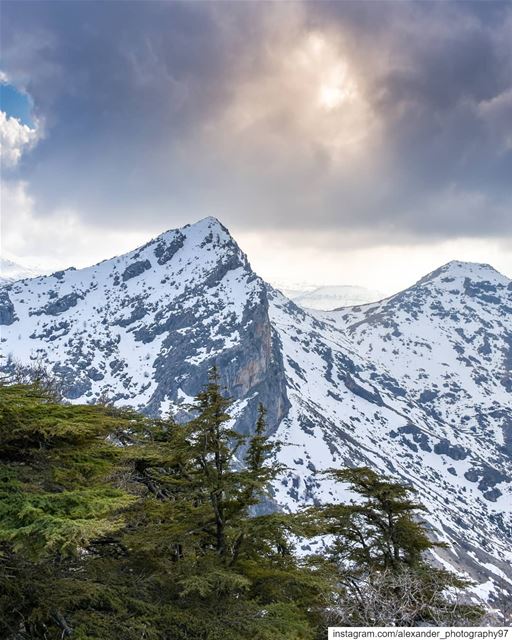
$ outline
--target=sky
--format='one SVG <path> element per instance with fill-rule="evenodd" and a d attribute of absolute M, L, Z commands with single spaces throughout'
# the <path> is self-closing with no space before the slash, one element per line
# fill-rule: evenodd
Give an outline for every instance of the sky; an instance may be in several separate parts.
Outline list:
<path fill-rule="evenodd" d="M 129 250 L 162 232 L 213 214 L 228 227 L 261 277 L 284 284 L 357 284 L 392 294 L 451 259 L 486 262 L 512 277 L 512 6 L 510 2 L 329 1 L 319 2 L 93 2 L 3 2 L 0 9 L 0 55 L 2 170 L 1 174 L 2 254 L 24 264 L 48 268 L 81 267 Z"/>

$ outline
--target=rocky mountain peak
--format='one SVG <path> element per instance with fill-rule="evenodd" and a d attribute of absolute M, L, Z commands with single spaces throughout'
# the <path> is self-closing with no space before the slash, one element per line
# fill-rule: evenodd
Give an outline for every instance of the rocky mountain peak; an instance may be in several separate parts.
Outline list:
<path fill-rule="evenodd" d="M 475 282 L 490 282 L 496 284 L 508 285 L 510 280 L 490 265 L 485 263 L 477 263 L 453 260 L 449 262 L 423 277 L 417 284 L 421 284 L 434 283 L 439 286 L 443 284 L 448 285 L 454 282 L 458 284 L 462 281 L 468 280 Z"/>
<path fill-rule="evenodd" d="M 130 404 L 151 414 L 178 412 L 205 384 L 209 367 L 217 363 L 232 397 L 245 403 L 237 411 L 237 424 L 241 431 L 250 431 L 259 398 L 264 399 L 269 411 L 269 424 L 275 428 L 286 410 L 287 402 L 276 339 L 268 318 L 268 303 L 263 282 L 253 273 L 247 259 L 227 230 L 217 219 L 209 217 L 191 225 L 165 232 L 138 249 L 84 269 L 60 271 L 49 276 L 18 282 L 3 289 L 0 301 L 0 322 L 3 326 L 2 340 L 8 371 L 16 360 L 27 363 L 42 359 L 63 381 L 67 398 L 72 401 L 91 402 L 107 394 L 118 404 Z"/>
<path fill-rule="evenodd" d="M 278 460 L 288 468 L 284 478 L 273 488 L 275 500 L 288 509 L 318 501 L 339 499 L 339 490 L 320 471 L 335 466 L 369 466 L 418 487 L 434 535 L 452 546 L 438 558 L 486 585 L 487 592 L 506 584 L 512 589 L 510 532 L 512 528 L 512 290 L 511 281 L 488 266 L 453 261 L 430 274 L 408 289 L 382 301 L 328 312 L 307 312 L 265 283 L 253 272 L 246 257 L 220 221 L 207 217 L 197 223 L 163 233 L 140 248 L 85 269 L 60 271 L 49 276 L 15 282 L 0 289 L 1 348 L 5 357 L 3 369 L 9 372 L 15 359 L 25 365 L 41 360 L 63 381 L 69 402 L 93 402 L 106 394 L 118 405 L 130 405 L 152 414 L 183 413 L 188 402 L 205 384 L 209 367 L 218 364 L 226 390 L 235 401 L 232 411 L 236 428 L 245 433 L 252 431 L 259 401 L 268 408 L 268 428 L 282 444 Z"/>

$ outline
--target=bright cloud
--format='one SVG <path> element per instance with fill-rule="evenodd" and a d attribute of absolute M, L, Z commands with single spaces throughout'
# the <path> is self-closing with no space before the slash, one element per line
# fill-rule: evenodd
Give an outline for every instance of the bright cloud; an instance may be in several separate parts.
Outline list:
<path fill-rule="evenodd" d="M 87 225 L 74 210 L 57 210 L 48 216 L 42 217 L 37 215 L 36 203 L 29 193 L 27 184 L 22 181 L 7 181 L 2 182 L 2 244 L 9 249 L 7 253 L 9 258 L 24 265 L 35 265 L 48 270 L 64 268 L 71 266 L 83 267 L 128 251 L 148 241 L 153 235 L 153 231 L 125 231 L 121 233 L 116 228 L 108 229 Z"/>
<path fill-rule="evenodd" d="M 30 149 L 38 141 L 38 131 L 23 124 L 17 119 L 9 116 L 4 112 L 0 110 L 0 160 L 3 166 L 9 168 L 17 165 L 23 153 Z"/>
<path fill-rule="evenodd" d="M 268 154 L 293 155 L 298 152 L 302 157 L 324 152 L 334 161 L 341 162 L 368 147 L 377 144 L 379 119 L 365 95 L 363 78 L 357 78 L 357 72 L 344 51 L 342 43 L 335 36 L 323 31 L 306 31 L 302 25 L 288 34 L 284 28 L 275 40 L 268 44 L 257 70 L 248 69 L 234 78 L 232 100 L 227 106 L 220 127 L 218 121 L 211 127 L 216 131 L 230 131 L 230 144 L 249 151 L 265 145 Z"/>

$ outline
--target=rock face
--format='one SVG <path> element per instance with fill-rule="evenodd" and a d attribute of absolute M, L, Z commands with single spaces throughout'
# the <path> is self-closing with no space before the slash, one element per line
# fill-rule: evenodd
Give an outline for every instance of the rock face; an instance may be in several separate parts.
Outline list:
<path fill-rule="evenodd" d="M 209 367 L 217 363 L 229 393 L 237 401 L 237 429 L 248 433 L 255 421 L 258 402 L 264 402 L 268 409 L 269 425 L 275 429 L 288 409 L 286 386 L 278 336 L 270 324 L 265 285 L 252 271 L 246 257 L 217 219 L 208 218 L 192 226 L 163 234 L 140 249 L 86 269 L 61 272 L 48 276 L 14 283 L 0 290 L 0 319 L 6 327 L 2 334 L 2 351 L 7 358 L 25 363 L 42 359 L 63 379 L 66 397 L 71 400 L 89 403 L 106 394 L 119 404 L 129 404 L 153 415 L 180 410 L 204 385 Z"/>
<path fill-rule="evenodd" d="M 15 313 L 14 306 L 11 301 L 9 296 L 8 291 L 0 289 L 0 325 L 9 325 L 13 323 L 16 319 Z"/>
<path fill-rule="evenodd" d="M 25 364 L 43 360 L 63 381 L 70 401 L 91 402 L 104 395 L 157 416 L 170 411 L 183 415 L 190 400 L 206 382 L 208 369 L 216 362 L 228 392 L 234 399 L 235 427 L 246 434 L 253 430 L 259 401 L 267 407 L 269 430 L 284 444 L 278 456 L 289 467 L 285 477 L 274 488 L 275 500 L 286 508 L 338 498 L 344 493 L 320 473 L 329 466 L 367 465 L 413 484 L 431 513 L 426 517 L 436 537 L 449 543 L 451 549 L 438 554 L 438 561 L 468 573 L 481 584 L 480 593 L 486 596 L 499 587 L 512 588 L 512 283 L 489 266 L 451 262 L 405 291 L 380 302 L 328 312 L 307 312 L 264 283 L 251 269 L 249 262 L 226 230 L 216 219 L 208 218 L 196 224 L 165 233 L 137 250 L 86 269 L 67 271 L 7 285 L 0 290 L 1 343 L 6 371 L 15 359 Z"/>

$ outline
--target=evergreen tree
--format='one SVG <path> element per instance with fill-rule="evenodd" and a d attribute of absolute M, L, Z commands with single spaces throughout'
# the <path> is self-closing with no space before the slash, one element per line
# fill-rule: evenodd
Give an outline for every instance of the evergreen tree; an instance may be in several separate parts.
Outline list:
<path fill-rule="evenodd" d="M 75 565 L 80 556 L 95 539 L 108 536 L 123 527 L 122 512 L 135 500 L 122 487 L 115 475 L 121 472 L 120 449 L 107 436 L 112 437 L 133 425 L 133 416 L 122 418 L 95 406 L 74 407 L 55 402 L 52 395 L 39 385 L 0 386 L 0 594 L 0 636 L 18 638 L 43 637 L 50 625 L 57 627 L 60 634 L 69 632 L 69 626 L 58 605 L 60 578 Z"/>
<path fill-rule="evenodd" d="M 58 402 L 51 384 L 0 386 L 0 637 L 10 640 L 54 640 L 67 637 L 83 640 L 308 640 L 325 637 L 326 612 L 333 624 L 389 624 L 446 623 L 449 610 L 444 588 L 463 586 L 451 574 L 429 567 L 424 554 L 434 547 L 416 514 L 422 509 L 410 489 L 365 469 L 334 471 L 335 478 L 348 484 L 362 499 L 356 503 L 313 508 L 297 515 L 255 510 L 267 497 L 268 486 L 284 469 L 273 460 L 274 444 L 266 434 L 265 409 L 260 405 L 253 435 L 245 437 L 234 431 L 229 413 L 231 402 L 222 392 L 215 368 L 192 408 L 193 418 L 183 425 L 171 419 L 149 419 L 130 411 L 120 411 L 108 406 L 76 406 Z M 294 549 L 293 538 L 330 534 L 334 540 L 324 557 L 299 560 Z"/>
<path fill-rule="evenodd" d="M 364 467 L 329 471 L 330 475 L 340 482 L 348 483 L 349 487 L 359 498 L 349 504 L 326 505 L 312 512 L 320 532 L 333 536 L 333 541 L 327 550 L 328 559 L 337 567 L 339 586 L 336 605 L 330 608 L 331 623 L 368 626 L 436 624 L 447 625 L 478 619 L 482 614 L 481 609 L 456 602 L 453 594 L 458 594 L 470 583 L 445 570 L 434 568 L 427 560 L 427 552 L 447 545 L 432 541 L 419 515 L 426 508 L 415 499 L 415 490 Z M 451 589 L 452 595 L 448 597 L 446 589 Z"/>
<path fill-rule="evenodd" d="M 265 410 L 260 407 L 254 435 L 247 439 L 232 429 L 228 409 L 231 403 L 221 392 L 218 373 L 214 368 L 205 389 L 198 394 L 194 407 L 195 417 L 185 425 L 177 425 L 172 420 L 162 423 L 158 433 L 153 429 L 146 434 L 145 445 L 132 451 L 139 482 L 150 489 L 151 496 L 140 503 L 139 524 L 126 532 L 124 543 L 131 551 L 130 557 L 117 562 L 119 570 L 126 563 L 143 567 L 143 581 L 149 588 L 143 599 L 148 603 L 160 601 L 159 613 L 153 615 L 152 629 L 161 629 L 161 638 L 224 638 L 312 638 L 315 598 L 326 588 L 319 575 L 299 562 L 293 553 L 289 534 L 294 526 L 294 519 L 284 514 L 252 515 L 251 510 L 267 491 L 269 483 L 282 469 L 270 460 L 272 447 L 265 432 Z"/>
<path fill-rule="evenodd" d="M 440 545 L 431 541 L 424 526 L 417 518 L 417 514 L 425 510 L 424 506 L 414 499 L 415 490 L 380 475 L 368 468 L 351 468 L 353 469 L 332 470 L 328 473 L 338 481 L 349 484 L 349 488 L 365 500 L 349 504 L 326 506 L 322 513 L 328 533 L 336 536 L 336 542 L 331 549 L 332 556 L 338 561 L 343 560 L 374 570 L 390 569 L 395 570 L 407 565 L 414 566 L 422 561 L 424 552 Z"/>
<path fill-rule="evenodd" d="M 83 640 L 159 640 L 218 639 L 303 640 L 314 637 L 320 608 L 319 598 L 327 589 L 323 575 L 297 560 L 290 539 L 296 519 L 279 513 L 256 516 L 251 512 L 267 491 L 267 484 L 282 470 L 271 461 L 272 446 L 266 434 L 264 409 L 260 407 L 253 437 L 243 438 L 232 429 L 228 409 L 231 402 L 221 394 L 217 372 L 213 371 L 207 386 L 197 397 L 194 418 L 182 426 L 170 420 L 149 420 L 130 412 L 118 412 L 109 407 L 62 405 L 32 386 L 0 387 L 0 453 L 2 464 L 0 615 L 2 620 L 1 637 L 7 640 L 52 640 L 66 636 Z"/>

